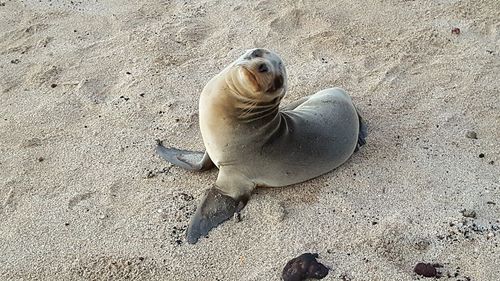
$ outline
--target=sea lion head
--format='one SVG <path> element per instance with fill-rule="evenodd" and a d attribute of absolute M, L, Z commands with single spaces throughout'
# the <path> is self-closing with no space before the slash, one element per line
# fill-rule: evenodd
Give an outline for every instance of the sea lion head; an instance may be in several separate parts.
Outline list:
<path fill-rule="evenodd" d="M 275 53 L 269 50 L 261 48 L 256 48 L 248 50 L 234 62 L 231 68 L 234 82 L 239 90 L 239 94 L 254 101 L 263 102 L 280 101 L 286 93 L 286 69 L 280 57 Z"/>

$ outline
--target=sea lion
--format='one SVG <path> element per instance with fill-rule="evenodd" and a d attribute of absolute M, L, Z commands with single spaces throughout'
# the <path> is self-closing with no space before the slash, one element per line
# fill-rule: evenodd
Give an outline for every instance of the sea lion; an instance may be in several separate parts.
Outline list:
<path fill-rule="evenodd" d="M 208 189 L 191 220 L 187 230 L 187 242 L 193 244 L 210 230 L 231 217 L 245 206 L 253 189 L 258 186 L 276 187 L 294 184 L 314 178 L 332 170 L 346 161 L 358 147 L 365 143 L 366 127 L 348 95 L 341 88 L 332 88 L 324 90 L 280 108 L 280 103 L 286 92 L 287 84 L 287 76 L 284 64 L 279 56 L 270 50 L 258 48 L 247 51 L 208 82 L 202 91 L 199 102 L 199 124 L 206 152 L 197 152 L 165 147 L 159 143 L 157 149 L 158 154 L 171 163 L 189 170 L 202 171 L 210 168 L 214 165 L 220 169 L 214 187 Z"/>

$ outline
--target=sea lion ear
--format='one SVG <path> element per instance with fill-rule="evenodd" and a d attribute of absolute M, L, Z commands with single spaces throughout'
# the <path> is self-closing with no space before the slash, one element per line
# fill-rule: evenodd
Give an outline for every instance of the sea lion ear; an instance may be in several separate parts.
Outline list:
<path fill-rule="evenodd" d="M 272 92 L 276 91 L 281 88 L 283 87 L 284 81 L 283 77 L 280 73 L 280 75 L 277 75 L 273 80 L 270 87 L 267 91 L 268 92 Z"/>

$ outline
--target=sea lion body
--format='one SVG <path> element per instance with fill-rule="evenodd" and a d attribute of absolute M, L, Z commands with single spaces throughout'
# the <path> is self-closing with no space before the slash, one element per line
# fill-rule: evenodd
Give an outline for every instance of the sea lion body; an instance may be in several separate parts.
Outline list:
<path fill-rule="evenodd" d="M 211 107 L 210 95 L 202 94 L 200 109 L 200 126 L 206 150 L 214 163 L 220 170 L 230 168 L 233 172 L 238 171 L 247 177 L 254 185 L 276 187 L 289 185 L 305 181 L 330 171 L 342 164 L 351 156 L 357 144 L 359 131 L 358 120 L 358 115 L 349 96 L 340 87 L 321 91 L 311 96 L 303 103 L 294 109 L 280 111 L 274 116 L 246 123 L 225 114 L 217 114 L 218 106 Z"/>
<path fill-rule="evenodd" d="M 358 147 L 364 144 L 366 129 L 349 96 L 340 88 L 327 89 L 280 108 L 280 103 L 286 92 L 286 70 L 279 56 L 267 49 L 253 49 L 248 51 L 210 80 L 204 88 L 199 101 L 200 128 L 206 151 L 202 153 L 158 146 L 157 151 L 168 161 L 183 168 L 201 171 L 209 168 L 215 164 L 220 170 L 214 187 L 207 191 L 188 227 L 187 236 L 188 243 L 194 243 L 211 229 L 231 217 L 236 212 L 244 207 L 253 189 L 257 186 L 279 187 L 298 183 L 317 177 L 334 169 L 346 161 Z"/>

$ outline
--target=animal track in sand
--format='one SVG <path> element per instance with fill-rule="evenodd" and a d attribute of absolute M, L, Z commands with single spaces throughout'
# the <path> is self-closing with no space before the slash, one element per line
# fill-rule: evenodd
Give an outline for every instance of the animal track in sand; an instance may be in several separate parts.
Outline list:
<path fill-rule="evenodd" d="M 69 200 L 68 204 L 68 208 L 71 209 L 72 209 L 81 202 L 88 199 L 92 197 L 93 194 L 95 194 L 95 192 L 88 192 L 80 194 L 74 196 Z"/>
<path fill-rule="evenodd" d="M 410 224 L 407 222 L 393 218 L 384 218 L 371 226 L 369 238 L 361 242 L 372 248 L 380 256 L 400 267 L 404 267 L 408 264 L 412 264 L 413 260 L 431 247 L 432 241 L 424 237 L 417 236 L 411 232 Z"/>
<path fill-rule="evenodd" d="M 0 207 L 0 214 L 8 210 L 15 210 L 17 204 L 14 197 L 15 197 L 15 189 L 13 185 L 16 183 L 12 180 L 8 181 L 7 181 L 5 185 L 2 189 L 3 190 L 8 190 L 5 197 L 4 197 Z"/>
<path fill-rule="evenodd" d="M 272 32 L 287 34 L 290 30 L 294 30 L 300 27 L 303 23 L 303 17 L 304 11 L 297 9 L 291 9 L 281 16 L 276 18 L 270 22 L 269 26 Z"/>
<path fill-rule="evenodd" d="M 304 46 L 312 46 L 310 47 L 302 47 L 302 49 L 307 49 L 314 50 L 318 45 L 327 46 L 336 49 L 343 43 L 342 40 L 346 40 L 345 31 L 337 29 L 332 23 L 332 18 L 329 17 L 320 13 L 315 13 L 311 16 L 310 11 L 300 8 L 289 8 L 284 12 L 280 12 L 275 15 L 270 16 L 272 20 L 268 24 L 267 37 L 276 37 L 284 39 L 293 36 L 295 36 L 301 39 L 295 43 Z M 335 15 L 334 20 L 340 20 L 340 16 Z"/>
<path fill-rule="evenodd" d="M 196 20 L 195 22 L 189 21 L 184 22 L 181 28 L 177 32 L 175 36 L 176 41 L 184 45 L 192 47 L 204 43 L 205 39 L 210 37 L 214 31 L 214 28 L 200 21 Z"/>
<path fill-rule="evenodd" d="M 79 83 L 76 86 L 75 92 L 79 95 L 83 96 L 88 100 L 96 104 L 98 104 L 106 102 L 108 98 L 108 90 L 109 86 L 107 85 L 105 81 L 97 78 L 87 79 L 83 80 Z"/>
<path fill-rule="evenodd" d="M 263 1 L 259 1 L 255 7 L 253 9 L 257 14 L 260 20 L 267 20 L 270 18 L 276 18 L 275 14 L 276 16 L 277 11 L 275 9 L 276 7 L 276 3 L 270 0 L 265 0 Z"/>
<path fill-rule="evenodd" d="M 19 146 L 22 148 L 26 148 L 35 147 L 42 145 L 42 140 L 38 138 L 29 138 L 31 139 L 26 139 L 22 141 L 21 142 Z"/>
<path fill-rule="evenodd" d="M 32 65 L 26 74 L 25 78 L 26 84 L 33 83 L 37 88 L 45 83 L 52 84 L 53 81 L 57 80 L 57 78 L 62 71 L 61 68 L 54 65 Z"/>
<path fill-rule="evenodd" d="M 37 23 L 35 24 L 30 24 L 27 26 L 21 27 L 6 33 L 2 36 L 0 38 L 0 54 L 10 53 L 22 50 L 30 49 L 34 44 L 27 44 L 28 40 L 35 35 L 47 29 L 50 26 L 46 24 Z M 3 43 L 7 43 L 6 47 Z"/>
<path fill-rule="evenodd" d="M 187 228 L 187 223 L 189 219 L 193 214 L 196 208 L 193 196 L 183 192 L 180 193 L 175 195 L 174 194 L 173 199 L 176 203 L 174 206 L 176 208 L 174 217 L 175 217 L 174 223 L 169 234 L 171 239 L 171 244 L 181 245 Z M 166 214 L 162 212 L 162 217 Z"/>
<path fill-rule="evenodd" d="M 93 256 L 88 258 L 74 260 L 71 270 L 74 275 L 90 280 L 150 280 L 163 271 L 170 271 L 166 266 L 158 261 L 152 258 L 140 257 L 142 256 L 134 257 L 98 256 Z"/>

